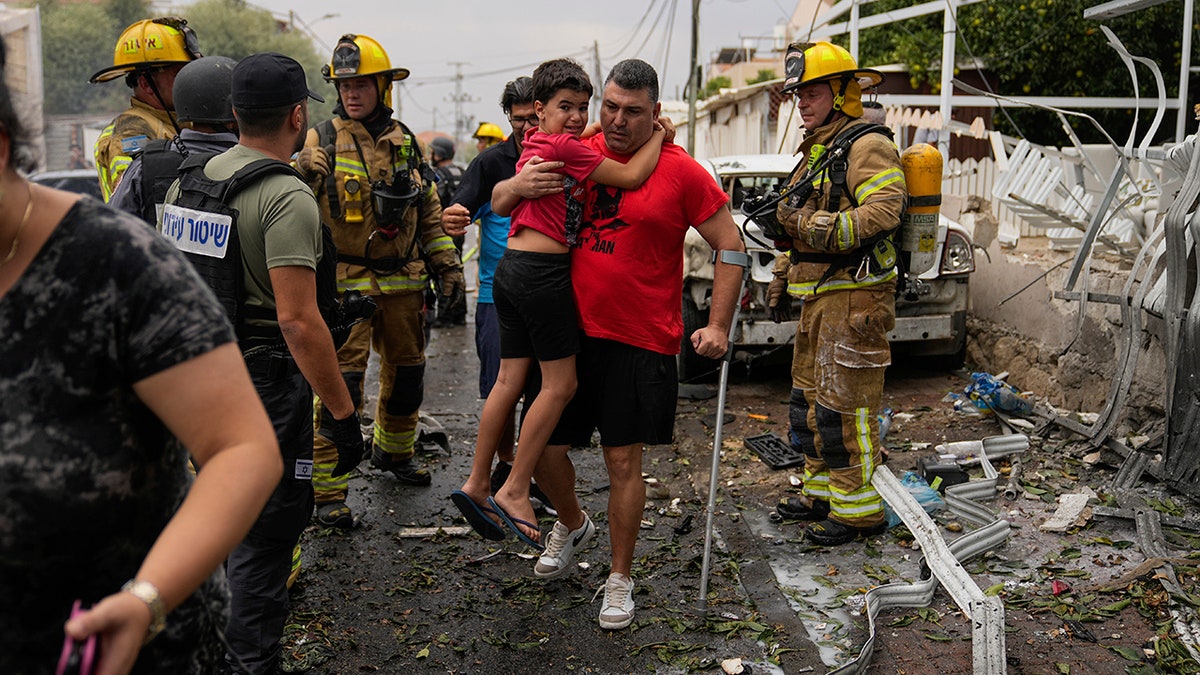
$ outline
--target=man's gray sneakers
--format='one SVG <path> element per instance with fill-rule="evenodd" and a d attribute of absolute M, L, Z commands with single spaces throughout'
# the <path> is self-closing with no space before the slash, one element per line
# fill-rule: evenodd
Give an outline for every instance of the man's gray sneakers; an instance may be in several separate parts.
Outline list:
<path fill-rule="evenodd" d="M 585 512 L 585 521 L 578 529 L 570 530 L 561 521 L 556 521 L 551 531 L 545 548 L 534 567 L 534 575 L 543 579 L 555 579 L 569 572 L 572 568 L 572 561 L 575 553 L 585 545 L 595 534 L 595 526 Z"/>
<path fill-rule="evenodd" d="M 598 618 L 600 627 L 609 630 L 618 630 L 627 627 L 632 621 L 634 613 L 634 603 L 632 597 L 634 586 L 631 577 L 618 573 L 612 573 L 608 578 L 604 588 L 604 598 L 602 607 Z"/>

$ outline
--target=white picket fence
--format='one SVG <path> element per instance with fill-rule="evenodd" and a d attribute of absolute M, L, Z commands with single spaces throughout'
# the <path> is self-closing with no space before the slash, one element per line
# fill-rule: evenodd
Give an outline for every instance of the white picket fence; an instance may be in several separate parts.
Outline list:
<path fill-rule="evenodd" d="M 1026 223 L 1005 204 L 992 196 L 993 187 L 998 179 L 998 171 L 995 159 L 990 157 L 983 159 L 951 160 L 945 163 L 943 177 L 943 194 L 964 197 L 975 195 L 990 201 L 992 214 L 996 216 L 1002 225 L 1014 228 L 1022 236 L 1038 236 L 1044 234 Z"/>
<path fill-rule="evenodd" d="M 1061 159 L 1043 156 L 1038 150 L 1023 142 L 1009 155 L 1009 170 L 1001 173 L 994 158 L 959 160 L 950 160 L 944 169 L 943 194 L 964 197 L 975 195 L 989 200 L 992 212 L 1000 222 L 1000 241 L 1011 245 L 1024 236 L 1044 236 L 1050 239 L 1051 247 L 1062 250 L 1074 250 L 1091 220 L 1098 196 L 1079 184 L 1071 185 L 1065 179 Z M 1127 255 L 1136 249 L 1142 235 L 1141 208 L 1133 209 L 1132 219 L 1119 214 L 1107 223 L 1097 240 L 1104 247 Z"/>

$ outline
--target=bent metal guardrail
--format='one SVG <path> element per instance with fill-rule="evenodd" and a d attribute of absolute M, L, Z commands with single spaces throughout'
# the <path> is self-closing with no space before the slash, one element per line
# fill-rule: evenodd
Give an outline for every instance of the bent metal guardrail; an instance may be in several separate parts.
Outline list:
<path fill-rule="evenodd" d="M 879 466 L 875 472 L 871 483 L 914 535 L 924 552 L 922 580 L 912 583 L 893 583 L 877 587 L 864 594 L 870 634 L 857 658 L 832 671 L 829 675 L 855 675 L 867 672 L 873 652 L 878 629 L 877 620 L 879 612 L 891 608 L 928 606 L 940 582 L 972 623 L 973 671 L 976 675 L 1000 675 L 1006 672 L 1006 656 L 1003 603 L 999 597 L 985 595 L 962 567 L 962 563 L 1001 545 L 1009 538 L 1010 524 L 982 502 L 993 499 L 1000 490 L 999 474 L 987 458 L 1022 453 L 1029 445 L 1028 437 L 1022 434 L 1010 434 L 968 443 L 978 452 L 985 478 L 946 488 L 946 502 L 950 512 L 979 527 L 947 544 L 933 520 L 886 466 Z"/>

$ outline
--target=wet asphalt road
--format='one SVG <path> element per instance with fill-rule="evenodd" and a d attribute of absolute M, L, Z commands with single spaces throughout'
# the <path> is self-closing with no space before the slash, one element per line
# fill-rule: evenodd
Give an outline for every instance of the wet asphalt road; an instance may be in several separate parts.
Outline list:
<path fill-rule="evenodd" d="M 773 471 L 742 444 L 746 437 L 768 434 L 786 438 L 788 385 L 786 366 L 735 367 L 728 391 L 708 599 L 702 612 L 699 594 L 716 398 L 679 401 L 674 445 L 647 448 L 642 471 L 666 490 L 648 501 L 634 563 L 636 617 L 628 629 L 612 632 L 598 628 L 599 590 L 608 574 L 607 479 L 598 447 L 574 451 L 581 503 L 597 525 L 597 537 L 577 556 L 578 567 L 564 579 L 545 582 L 532 577 L 533 553 L 514 540 L 492 544 L 471 533 L 447 497 L 467 476 L 480 408 L 472 326 L 434 330 L 428 353 L 424 412 L 443 424 L 451 451 L 427 444 L 421 458 L 434 472 L 431 488 L 408 488 L 364 463 L 351 481 L 350 504 L 361 523 L 350 533 L 310 527 L 303 541 L 304 570 L 293 592 L 293 609 L 282 666 L 286 672 L 342 673 L 423 671 L 457 673 L 544 673 L 721 672 L 720 662 L 740 658 L 756 673 L 821 673 L 854 657 L 867 637 L 861 612 L 862 592 L 883 582 L 918 578 L 920 555 L 894 532 L 844 547 L 820 548 L 804 543 L 799 524 L 773 521 L 770 514 L 781 495 L 798 493 L 793 481 L 801 468 Z M 944 395 L 962 390 L 966 374 L 897 369 L 889 372 L 885 400 L 900 413 L 888 439 L 897 476 L 940 441 L 982 439 L 999 433 L 994 420 L 956 414 Z M 1086 573 L 1100 579 L 1118 575 L 1138 558 L 1115 558 L 1093 534 L 1039 536 L 1036 525 L 1053 512 L 1053 503 L 1029 494 L 1004 507 L 1018 529 L 993 560 L 971 570 L 981 588 L 997 583 L 1019 583 L 1031 593 L 1044 591 L 1044 575 L 1062 567 L 1058 552 L 1073 545 L 1106 561 Z M 935 625 L 893 614 L 881 639 L 870 673 L 971 671 L 970 626 L 940 592 L 934 606 Z M 1056 616 L 1013 611 L 1006 613 L 1011 673 L 1055 672 L 1058 663 L 1075 664 L 1078 672 L 1124 672 L 1117 656 L 1104 645 L 1053 639 Z M 1153 633 L 1153 624 L 1131 609 L 1092 630 L 1132 647 Z M 1025 475 L 1059 481 L 1062 491 L 1093 478 L 1091 470 L 1065 469 L 1055 453 L 1027 460 Z M 1106 524 L 1105 534 L 1113 540 L 1134 538 Z M 547 532 L 554 520 L 546 516 L 541 524 Z"/>
<path fill-rule="evenodd" d="M 676 445 L 648 448 L 643 470 L 666 486 L 666 497 L 648 501 L 634 564 L 636 616 L 630 629 L 612 632 L 599 629 L 596 619 L 609 564 L 606 519 L 607 478 L 598 448 L 575 451 L 580 499 L 598 527 L 596 539 L 578 556 L 579 568 L 566 578 L 547 583 L 532 577 L 533 553 L 513 539 L 498 545 L 471 533 L 448 498 L 468 473 L 479 411 L 477 368 L 472 326 L 434 330 L 428 353 L 423 411 L 444 425 L 451 452 L 427 444 L 421 458 L 435 474 L 431 488 L 405 487 L 364 463 L 352 481 L 349 502 L 360 524 L 348 533 L 311 526 L 302 541 L 304 568 L 293 594 L 293 612 L 283 662 L 284 671 L 321 673 L 402 672 L 415 668 L 443 672 L 516 673 L 561 673 L 687 672 L 710 669 L 729 658 L 742 658 L 758 672 L 820 672 L 824 670 L 799 620 L 779 591 L 757 538 L 735 512 L 731 520 L 719 504 L 707 611 L 701 613 L 698 595 L 704 538 L 704 501 L 695 486 L 706 492 L 712 434 L 697 420 L 710 415 L 707 402 L 681 402 Z M 541 520 L 545 532 L 554 522 L 550 516 Z M 723 547 L 734 546 L 738 553 L 731 558 Z"/>

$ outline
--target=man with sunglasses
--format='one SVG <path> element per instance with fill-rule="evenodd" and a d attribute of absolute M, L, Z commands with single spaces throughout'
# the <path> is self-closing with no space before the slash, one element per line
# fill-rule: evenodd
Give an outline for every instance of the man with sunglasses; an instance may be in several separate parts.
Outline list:
<path fill-rule="evenodd" d="M 118 39 L 114 53 L 114 64 L 99 71 L 90 78 L 91 83 L 112 81 L 123 75 L 132 92 L 129 109 L 119 114 L 102 132 L 95 145 L 94 157 L 103 199 L 108 202 L 132 159 L 133 154 L 154 139 L 171 139 L 178 134 L 178 126 L 173 115 L 174 108 L 173 87 L 175 77 L 185 64 L 201 57 L 196 36 L 185 19 L 177 17 L 162 17 L 139 21 L 127 27 Z"/>
<path fill-rule="evenodd" d="M 479 287 L 475 318 L 477 355 L 480 361 L 480 397 L 486 399 L 496 381 L 500 362 L 498 325 L 492 294 L 492 285 L 495 269 L 507 246 L 507 238 L 510 225 L 509 219 L 492 212 L 490 203 L 493 186 L 513 176 L 522 151 L 525 132 L 538 126 L 538 119 L 534 111 L 532 79 L 524 75 L 506 84 L 500 100 L 501 107 L 511 126 L 512 132 L 506 141 L 487 148 L 477 156 L 468 167 L 455 194 L 443 211 L 442 226 L 450 236 L 463 236 L 471 222 L 479 222 Z M 493 491 L 505 482 L 514 457 L 514 441 L 515 421 L 510 421 L 501 438 L 497 453 L 499 461 L 492 475 Z"/>

